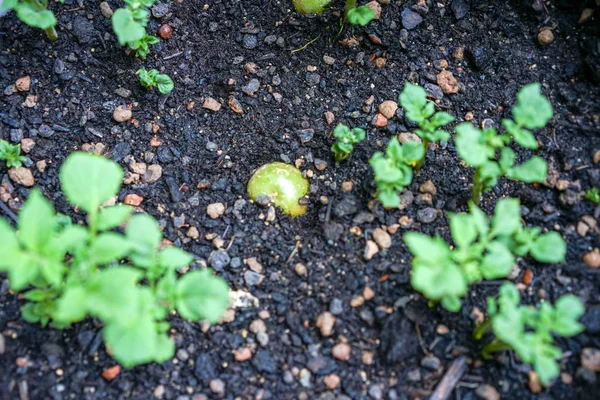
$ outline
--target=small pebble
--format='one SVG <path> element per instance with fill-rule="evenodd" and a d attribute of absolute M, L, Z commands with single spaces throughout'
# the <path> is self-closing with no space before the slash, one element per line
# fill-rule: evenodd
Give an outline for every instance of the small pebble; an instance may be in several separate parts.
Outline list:
<path fill-rule="evenodd" d="M 349 344 L 345 343 L 339 343 L 332 348 L 332 354 L 334 358 L 339 360 L 341 361 L 345 361 L 349 360 L 350 356 L 351 348 Z"/>

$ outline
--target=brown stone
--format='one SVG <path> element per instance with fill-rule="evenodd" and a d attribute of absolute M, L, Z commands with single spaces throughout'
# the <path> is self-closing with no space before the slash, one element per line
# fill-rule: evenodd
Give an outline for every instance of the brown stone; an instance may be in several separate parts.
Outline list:
<path fill-rule="evenodd" d="M 142 196 L 135 194 L 130 194 L 125 197 L 124 202 L 125 204 L 137 207 L 137 206 L 141 206 L 140 205 L 144 199 Z"/>
<path fill-rule="evenodd" d="M 31 76 L 27 75 L 16 80 L 15 85 L 15 87 L 18 91 L 23 92 L 29 91 L 31 82 Z"/>
<path fill-rule="evenodd" d="M 456 79 L 450 71 L 445 70 L 440 72 L 437 76 L 437 82 L 440 87 L 445 94 L 453 94 L 458 93 L 459 89 L 458 83 Z"/>
<path fill-rule="evenodd" d="M 387 126 L 388 122 L 387 118 L 383 115 L 384 114 L 379 113 L 373 118 L 372 123 L 372 125 L 376 127 L 380 127 L 381 128 Z"/>
<path fill-rule="evenodd" d="M 345 361 L 349 360 L 351 351 L 351 348 L 349 344 L 345 343 L 339 343 L 332 348 L 332 354 L 334 358 L 341 361 Z"/>
<path fill-rule="evenodd" d="M 396 101 L 388 100 L 386 100 L 379 105 L 378 110 L 385 118 L 389 119 L 393 118 L 398 108 L 398 105 Z"/>
<path fill-rule="evenodd" d="M 32 172 L 28 168 L 24 167 L 16 167 L 8 170 L 8 174 L 11 180 L 17 184 L 27 187 L 33 186 L 35 182 Z"/>
<path fill-rule="evenodd" d="M 221 108 L 221 103 L 218 102 L 218 101 L 211 97 L 208 97 L 204 99 L 202 106 L 204 108 L 214 112 L 218 112 Z"/>

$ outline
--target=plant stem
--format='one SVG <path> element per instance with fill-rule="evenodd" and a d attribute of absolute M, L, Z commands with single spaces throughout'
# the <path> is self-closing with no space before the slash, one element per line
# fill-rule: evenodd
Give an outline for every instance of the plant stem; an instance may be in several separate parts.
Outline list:
<path fill-rule="evenodd" d="M 45 29 L 47 36 L 51 41 L 53 41 L 57 40 L 58 36 L 56 29 L 54 27 L 50 27 Z"/>
<path fill-rule="evenodd" d="M 481 198 L 482 185 L 481 181 L 480 172 L 479 168 L 477 168 L 473 179 L 473 185 L 472 200 L 475 204 L 479 206 Z"/>
<path fill-rule="evenodd" d="M 430 141 L 424 138 L 422 144 L 424 148 L 424 153 L 422 158 L 416 163 L 415 167 L 415 171 L 418 172 L 419 172 L 422 166 L 427 153 L 429 142 L 430 144 Z"/>
<path fill-rule="evenodd" d="M 485 321 L 477 326 L 473 334 L 473 336 L 476 340 L 480 340 L 486 332 L 490 329 L 492 321 L 491 317 Z"/>
<path fill-rule="evenodd" d="M 344 15 L 344 19 L 347 20 L 348 16 L 348 12 L 356 7 L 356 0 L 346 0 L 346 3 Z"/>
<path fill-rule="evenodd" d="M 508 350 L 512 348 L 510 347 L 511 346 L 497 338 L 495 338 L 495 339 L 483 348 L 481 352 L 482 356 L 487 359 L 491 358 L 492 354 L 499 351 Z"/>

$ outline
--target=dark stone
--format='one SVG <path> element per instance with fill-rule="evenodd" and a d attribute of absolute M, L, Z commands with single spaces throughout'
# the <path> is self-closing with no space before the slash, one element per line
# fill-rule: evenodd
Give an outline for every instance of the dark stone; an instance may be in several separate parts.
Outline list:
<path fill-rule="evenodd" d="M 158 152 L 157 151 L 158 158 L 161 163 L 169 163 L 173 161 L 173 155 L 171 151 L 168 147 L 159 147 Z"/>
<path fill-rule="evenodd" d="M 173 177 L 170 176 L 165 178 L 165 183 L 166 183 L 169 190 L 170 195 L 173 202 L 178 202 L 181 200 L 181 196 L 178 185 Z"/>
<path fill-rule="evenodd" d="M 590 334 L 596 334 L 600 333 L 600 307 L 596 306 L 597 307 L 591 307 L 587 309 L 584 315 L 581 319 L 581 323 L 585 326 L 586 332 Z"/>
<path fill-rule="evenodd" d="M 110 151 L 109 156 L 113 161 L 118 162 L 122 160 L 125 157 L 130 154 L 131 150 L 131 145 L 127 142 L 120 142 L 116 144 L 114 148 Z"/>
<path fill-rule="evenodd" d="M 332 359 L 327 357 L 319 356 L 318 357 L 312 358 L 308 361 L 307 366 L 309 370 L 315 374 L 322 375 L 326 375 L 332 373 L 336 368 L 336 362 Z"/>
<path fill-rule="evenodd" d="M 202 385 L 208 386 L 211 380 L 217 377 L 217 375 L 213 364 L 210 355 L 203 353 L 198 356 L 196 360 L 194 373 L 196 377 L 204 384 Z"/>
<path fill-rule="evenodd" d="M 468 48 L 464 51 L 467 58 L 471 64 L 475 69 L 480 70 L 484 69 L 490 63 L 492 59 L 491 55 L 488 50 L 481 47 L 476 47 L 472 48 Z"/>
<path fill-rule="evenodd" d="M 437 216 L 437 212 L 434 208 L 428 207 L 417 212 L 417 219 L 418 221 L 426 224 L 429 223 L 433 222 L 436 218 Z"/>
<path fill-rule="evenodd" d="M 53 129 L 46 125 L 41 125 L 38 130 L 39 137 L 40 136 L 44 138 L 49 138 L 53 136 L 55 132 L 54 131 Z"/>
<path fill-rule="evenodd" d="M 209 260 L 210 265 L 217 271 L 222 271 L 230 263 L 231 259 L 227 251 L 223 250 L 218 250 L 211 253 Z"/>
<path fill-rule="evenodd" d="M 425 83 L 424 88 L 429 96 L 439 100 L 443 98 L 444 94 L 441 88 L 438 86 L 431 83 Z"/>
<path fill-rule="evenodd" d="M 423 21 L 423 19 L 420 14 L 409 9 L 405 8 L 401 13 L 402 23 L 403 27 L 408 30 L 412 30 Z"/>
<path fill-rule="evenodd" d="M 390 365 L 394 365 L 409 358 L 416 357 L 419 353 L 420 348 L 415 330 L 412 323 L 402 312 L 397 311 L 389 317 L 384 326 L 381 337 L 381 353 L 386 363 Z"/>
<path fill-rule="evenodd" d="M 73 32 L 80 44 L 88 44 L 96 41 L 98 37 L 98 33 L 95 29 L 92 23 L 86 18 L 77 15 L 73 23 Z"/>
<path fill-rule="evenodd" d="M 314 130 L 312 129 L 300 129 L 302 130 L 298 130 L 297 133 L 302 143 L 305 143 L 311 140 L 313 140 L 312 139 L 314 135 Z"/>
<path fill-rule="evenodd" d="M 333 209 L 334 214 L 339 218 L 349 215 L 355 214 L 358 210 L 358 199 L 354 196 L 350 195 L 343 198 L 340 202 L 336 203 Z"/>
<path fill-rule="evenodd" d="M 323 225 L 324 234 L 326 239 L 334 242 L 338 241 L 341 236 L 344 232 L 344 226 L 341 224 L 334 222 L 325 222 Z"/>
<path fill-rule="evenodd" d="M 256 36 L 257 35 L 252 35 L 248 34 L 243 36 L 243 44 L 246 49 L 254 49 L 258 44 L 258 40 Z"/>
<path fill-rule="evenodd" d="M 372 213 L 364 211 L 361 211 L 354 217 L 352 221 L 353 225 L 360 225 L 366 222 L 370 223 L 371 221 L 372 223 L 375 217 Z"/>
<path fill-rule="evenodd" d="M 21 129 L 11 129 L 10 132 L 10 139 L 12 143 L 19 143 L 23 138 L 23 130 Z"/>
<path fill-rule="evenodd" d="M 467 0 L 452 0 L 451 7 L 452 10 L 455 16 L 458 20 L 464 18 L 470 9 L 470 5 Z"/>
<path fill-rule="evenodd" d="M 277 370 L 277 364 L 273 359 L 270 352 L 266 350 L 261 350 L 257 352 L 252 361 L 253 365 L 261 372 L 271 373 L 275 373 Z"/>

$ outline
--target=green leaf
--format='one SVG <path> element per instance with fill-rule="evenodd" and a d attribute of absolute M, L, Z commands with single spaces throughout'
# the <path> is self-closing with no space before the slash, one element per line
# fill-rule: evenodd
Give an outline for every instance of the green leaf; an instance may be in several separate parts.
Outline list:
<path fill-rule="evenodd" d="M 449 311 L 453 312 L 457 312 L 461 309 L 462 303 L 459 297 L 453 296 L 446 296 L 441 299 L 441 305 L 446 309 Z"/>
<path fill-rule="evenodd" d="M 491 234 L 494 236 L 511 235 L 516 232 L 522 227 L 521 216 L 520 203 L 518 199 L 510 198 L 505 198 L 499 200 L 496 206 L 494 216 L 492 220 L 492 227 Z"/>
<path fill-rule="evenodd" d="M 537 261 L 547 263 L 553 263 L 564 262 L 567 248 L 564 240 L 558 232 L 550 232 L 539 236 L 534 242 L 530 250 L 530 253 Z"/>
<path fill-rule="evenodd" d="M 349 23 L 355 25 L 365 26 L 374 19 L 375 13 L 372 9 L 365 5 L 358 7 L 349 10 L 347 14 L 347 18 Z"/>
<path fill-rule="evenodd" d="M 427 103 L 427 96 L 425 90 L 421 87 L 407 82 L 399 97 L 400 104 L 406 111 L 406 117 L 410 120 L 419 124 L 423 122 L 424 118 L 422 112 Z"/>
<path fill-rule="evenodd" d="M 351 134 L 350 129 L 349 127 L 343 124 L 339 123 L 336 127 L 333 132 L 333 136 L 341 141 L 341 142 L 348 143 Z"/>
<path fill-rule="evenodd" d="M 160 265 L 168 269 L 176 269 L 181 268 L 187 266 L 192 263 L 194 259 L 192 255 L 177 247 L 167 247 L 159 253 L 158 261 Z"/>
<path fill-rule="evenodd" d="M 530 129 L 543 128 L 553 115 L 552 105 L 541 93 L 541 85 L 538 83 L 533 83 L 523 87 L 517 95 L 517 104 L 513 107 L 512 111 L 515 121 L 520 125 Z"/>
<path fill-rule="evenodd" d="M 510 134 L 518 144 L 525 148 L 536 150 L 539 147 L 537 141 L 532 133 L 525 129 L 523 129 L 518 126 L 511 120 L 504 119 L 502 122 L 505 127 Z"/>
<path fill-rule="evenodd" d="M 77 225 L 70 225 L 65 228 L 56 236 L 52 238 L 48 250 L 53 260 L 62 261 L 67 252 L 74 254 L 84 246 L 87 245 L 89 237 L 89 232 L 84 227 Z"/>
<path fill-rule="evenodd" d="M 170 77 L 168 75 L 164 74 L 159 74 L 156 78 L 156 84 L 158 91 L 162 94 L 167 94 L 171 92 L 174 88 L 174 83 Z"/>
<path fill-rule="evenodd" d="M 158 363 L 162 363 L 170 359 L 174 356 L 175 352 L 175 345 L 174 341 L 170 339 L 167 335 L 163 333 L 164 334 L 158 334 L 157 337 L 156 349 L 154 353 L 154 362 Z"/>
<path fill-rule="evenodd" d="M 140 41 L 146 34 L 146 30 L 144 26 L 135 20 L 133 13 L 128 8 L 119 8 L 114 13 L 112 17 L 112 23 L 113 29 L 118 39 L 120 45 L 124 45 L 130 42 Z"/>
<path fill-rule="evenodd" d="M 155 219 L 147 214 L 135 214 L 129 221 L 126 228 L 126 235 L 129 241 L 134 244 L 134 248 L 129 257 L 135 266 L 143 268 L 150 268 L 156 263 L 155 256 L 162 238 L 162 234 Z"/>
<path fill-rule="evenodd" d="M 475 167 L 482 165 L 493 155 L 493 150 L 487 145 L 483 141 L 482 131 L 478 129 L 469 123 L 460 123 L 455 129 L 457 133 L 455 140 L 457 151 L 462 160 L 463 160 L 469 165 Z"/>
<path fill-rule="evenodd" d="M 468 203 L 470 213 L 476 226 L 478 231 L 481 236 L 488 236 L 489 227 L 488 220 L 484 212 L 471 201 Z"/>
<path fill-rule="evenodd" d="M 117 227 L 124 223 L 129 217 L 133 211 L 133 208 L 126 205 L 121 204 L 113 206 L 107 207 L 102 208 L 99 213 L 97 225 L 98 230 L 103 231 L 112 229 Z"/>
<path fill-rule="evenodd" d="M 115 195 L 118 194 L 123 176 L 123 172 L 119 165 L 103 157 L 83 152 L 75 152 L 70 155 L 62 166 L 60 173 L 60 178 L 62 189 L 71 204 L 80 207 L 89 214 L 96 213 L 100 205 Z"/>
<path fill-rule="evenodd" d="M 106 324 L 103 332 L 105 341 L 109 347 L 114 358 L 122 365 L 127 368 L 153 361 L 157 350 L 158 342 L 158 337 L 153 319 L 148 313 L 136 316 L 129 321 L 115 322 L 110 322 Z"/>
<path fill-rule="evenodd" d="M 480 267 L 481 272 L 484 278 L 489 280 L 503 278 L 507 276 L 511 271 L 515 262 L 515 258 L 507 247 L 503 244 L 499 242 L 492 242 L 487 247 L 487 252 L 483 258 Z"/>
<path fill-rule="evenodd" d="M 419 143 L 412 141 L 407 141 L 401 148 L 401 158 L 406 164 L 411 165 L 417 162 L 423 158 L 425 154 L 425 149 L 423 145 Z"/>
<path fill-rule="evenodd" d="M 14 252 L 10 258 L 11 260 L 11 264 L 8 269 L 8 275 L 11 289 L 16 292 L 20 291 L 26 287 L 36 279 L 39 275 L 39 264 L 32 259 L 25 253 Z"/>
<path fill-rule="evenodd" d="M 63 276 L 66 268 L 60 261 L 49 261 L 42 264 L 40 270 L 42 276 L 52 287 L 56 287 L 60 286 L 63 280 Z"/>
<path fill-rule="evenodd" d="M 428 298 L 434 300 L 440 300 L 446 297 L 460 297 L 467 293 L 467 283 L 463 275 L 459 266 L 451 262 L 442 265 L 434 266 L 422 264 L 421 261 L 413 262 L 413 268 L 411 278 L 411 284 L 414 289 L 422 293 Z"/>
<path fill-rule="evenodd" d="M 177 283 L 176 290 L 176 306 L 179 313 L 183 318 L 193 321 L 206 320 L 211 323 L 215 323 L 219 320 L 229 304 L 229 288 L 223 279 L 213 276 L 211 270 L 206 269 L 201 271 L 197 270 L 189 272 L 182 276 Z"/>
<path fill-rule="evenodd" d="M 14 8 L 14 10 L 21 21 L 30 26 L 35 27 L 42 29 L 46 29 L 55 26 L 57 22 L 55 17 L 51 10 L 38 10 L 33 7 L 33 5 L 26 3 L 18 3 Z"/>
<path fill-rule="evenodd" d="M 552 330 L 561 336 L 566 337 L 573 336 L 580 333 L 585 329 L 583 325 L 576 321 L 585 314 L 585 308 L 580 299 L 574 295 L 570 294 L 566 294 L 558 299 L 555 304 L 555 316 L 552 327 Z"/>
<path fill-rule="evenodd" d="M 395 208 L 399 207 L 401 199 L 397 192 L 393 190 L 387 189 L 389 190 L 382 190 L 378 192 L 378 198 L 382 204 L 386 208 Z"/>
<path fill-rule="evenodd" d="M 404 241 L 412 254 L 422 262 L 439 265 L 447 262 L 450 258 L 450 249 L 443 239 L 437 236 L 436 237 L 432 237 L 416 232 L 408 232 L 403 237 Z"/>
<path fill-rule="evenodd" d="M 129 267 L 112 267 L 103 270 L 93 277 L 87 285 L 87 307 L 90 314 L 101 319 L 106 322 L 115 320 L 120 321 L 127 321 L 139 314 L 139 304 L 138 300 L 140 293 L 136 283 L 142 278 L 142 272 Z"/>
<path fill-rule="evenodd" d="M 56 229 L 55 212 L 52 206 L 42 195 L 38 189 L 33 189 L 23 207 L 19 215 L 18 227 L 19 231 L 19 240 L 26 249 L 41 254 L 50 240 Z"/>
<path fill-rule="evenodd" d="M 528 183 L 535 183 L 533 182 L 541 183 L 546 179 L 547 171 L 547 165 L 545 160 L 538 156 L 534 156 L 528 160 L 528 161 L 509 170 L 507 174 L 509 178 Z"/>
<path fill-rule="evenodd" d="M 0 258 L 0 272 L 2 268 L 8 266 L 10 263 L 9 257 L 5 256 L 10 252 L 19 251 L 20 247 L 18 242 L 17 237 L 13 229 L 6 220 L 0 218 L 0 254 L 3 254 L 4 256 Z"/>
<path fill-rule="evenodd" d="M 87 306 L 86 308 L 87 296 L 84 286 L 74 286 L 66 289 L 64 293 L 56 302 L 56 308 L 53 314 L 53 319 L 54 319 L 66 325 L 83 320 L 87 313 Z"/>
<path fill-rule="evenodd" d="M 293 0 L 294 7 L 298 12 L 303 13 L 307 13 L 320 14 L 324 11 L 326 6 L 330 3 L 331 0 Z"/>
<path fill-rule="evenodd" d="M 92 262 L 102 265 L 107 264 L 124 258 L 132 248 L 132 244 L 122 235 L 111 232 L 106 232 L 99 235 L 91 244 L 88 255 Z"/>
<path fill-rule="evenodd" d="M 452 238 L 457 247 L 467 247 L 476 240 L 478 233 L 477 228 L 472 216 L 465 214 L 451 214 L 449 217 Z"/>
<path fill-rule="evenodd" d="M 354 127 L 351 131 L 350 140 L 353 144 L 356 144 L 364 140 L 366 136 L 366 133 L 364 129 Z"/>
<path fill-rule="evenodd" d="M 1 11 L 10 10 L 14 8 L 17 5 L 18 1 L 19 0 L 3 0 L 2 4 L 1 2 L 0 5 L 0 9 Z"/>
<path fill-rule="evenodd" d="M 452 115 L 446 112 L 438 112 L 433 115 L 433 116 L 430 121 L 436 128 L 439 127 L 446 125 L 454 121 L 455 119 Z"/>
<path fill-rule="evenodd" d="M 333 145 L 332 144 L 331 150 L 334 154 L 334 157 L 336 162 L 340 162 L 346 159 L 348 155 L 352 152 L 353 148 L 353 145 L 349 143 L 337 142 Z"/>
<path fill-rule="evenodd" d="M 512 149 L 507 147 L 503 147 L 500 152 L 500 158 L 499 156 L 498 164 L 502 172 L 502 173 L 506 174 L 513 166 L 515 162 L 515 157 L 516 159 L 515 153 Z"/>

